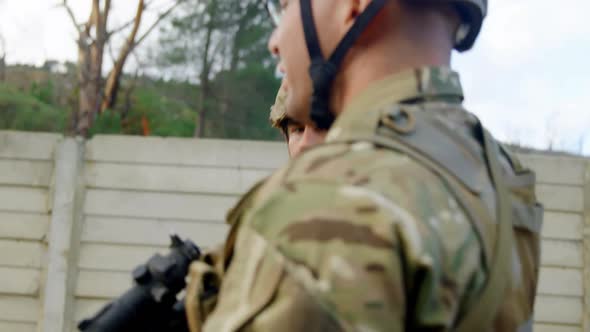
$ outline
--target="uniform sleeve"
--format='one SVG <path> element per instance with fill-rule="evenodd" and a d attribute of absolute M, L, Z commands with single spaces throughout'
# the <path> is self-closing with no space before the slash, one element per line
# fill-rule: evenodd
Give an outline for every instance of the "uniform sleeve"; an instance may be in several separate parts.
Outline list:
<path fill-rule="evenodd" d="M 395 199 L 361 187 L 321 183 L 297 183 L 280 190 L 262 205 L 246 215 L 245 223 L 239 232 L 234 257 L 224 279 L 216 308 L 205 324 L 205 331 L 385 331 L 406 331 L 413 327 L 434 327 L 444 332 L 449 321 L 458 313 L 461 296 L 477 275 L 478 244 L 469 223 L 449 198 L 443 195 L 446 210 L 431 208 L 438 213 L 445 210 L 444 217 L 449 217 L 450 226 L 395 203 Z M 452 242 L 443 241 L 443 236 L 453 236 Z M 432 222 L 447 228 L 441 232 Z M 473 256 L 473 262 L 468 261 Z"/>
<path fill-rule="evenodd" d="M 213 310 L 217 301 L 218 291 L 223 276 L 222 259 L 224 252 L 224 246 L 220 245 L 209 249 L 204 252 L 199 260 L 192 263 L 189 268 L 189 272 L 186 279 L 187 283 L 185 297 L 185 307 L 187 322 L 191 331 L 200 331 L 203 324 L 207 317 Z"/>

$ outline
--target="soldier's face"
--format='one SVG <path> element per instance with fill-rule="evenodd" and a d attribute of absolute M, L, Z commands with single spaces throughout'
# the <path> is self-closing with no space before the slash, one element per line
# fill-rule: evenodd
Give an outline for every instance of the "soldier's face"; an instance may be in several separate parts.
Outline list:
<path fill-rule="evenodd" d="M 325 138 L 327 131 L 318 129 L 312 124 L 302 124 L 293 120 L 287 119 L 284 129 L 287 138 L 289 154 L 292 158 L 297 156 L 305 150 L 323 142 Z"/>
<path fill-rule="evenodd" d="M 312 86 L 308 71 L 310 61 L 305 41 L 300 11 L 300 0 L 281 0 L 282 13 L 280 22 L 269 40 L 269 50 L 280 58 L 279 68 L 285 75 L 285 87 L 288 92 L 286 102 L 289 116 L 299 122 L 303 123 L 307 120 L 312 91 Z M 312 8 L 320 44 L 325 55 L 331 53 L 346 31 L 344 27 L 337 24 L 342 13 L 339 5 L 341 1 L 337 0 L 312 1 Z"/>

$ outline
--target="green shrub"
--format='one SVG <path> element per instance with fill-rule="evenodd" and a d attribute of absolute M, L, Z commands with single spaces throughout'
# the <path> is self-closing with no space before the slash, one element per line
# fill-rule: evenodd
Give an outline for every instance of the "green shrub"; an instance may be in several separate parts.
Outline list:
<path fill-rule="evenodd" d="M 20 92 L 16 89 L 8 86 L 4 84 L 0 84 L 0 129 L 5 129 L 29 131 L 64 132 L 66 125 L 67 115 L 66 111 L 45 103 L 34 96 L 24 92 Z"/>

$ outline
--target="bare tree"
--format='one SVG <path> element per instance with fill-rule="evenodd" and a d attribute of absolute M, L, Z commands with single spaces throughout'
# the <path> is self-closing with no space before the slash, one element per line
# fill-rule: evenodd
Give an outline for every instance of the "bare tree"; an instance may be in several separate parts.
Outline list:
<path fill-rule="evenodd" d="M 107 77 L 104 96 L 100 111 L 102 111 L 115 105 L 117 98 L 117 94 L 119 87 L 124 65 L 129 56 L 136 46 L 140 44 L 163 19 L 170 14 L 175 7 L 183 1 L 177 1 L 175 4 L 168 8 L 168 10 L 160 14 L 157 19 L 144 34 L 138 37 L 138 32 L 144 8 L 142 5 L 138 5 L 135 17 L 133 21 L 133 27 L 131 32 L 120 51 L 118 56 L 114 62 L 113 68 Z M 140 0 L 140 4 L 144 1 Z"/>
<path fill-rule="evenodd" d="M 6 60 L 5 62 L 6 54 L 6 45 L 4 37 L 0 33 L 0 82 L 4 82 L 6 78 Z"/>
<path fill-rule="evenodd" d="M 108 30 L 107 26 L 111 9 L 111 0 L 92 0 L 92 6 L 89 18 L 85 23 L 79 24 L 67 0 L 63 0 L 61 4 L 68 14 L 78 33 L 77 43 L 78 47 L 78 73 L 79 97 L 78 108 L 74 120 L 75 126 L 74 130 L 77 135 L 87 136 L 93 120 L 97 114 L 112 106 L 116 103 L 117 95 L 124 66 L 131 52 L 153 31 L 156 26 L 184 0 L 177 0 L 165 11 L 159 14 L 157 18 L 142 36 L 138 34 L 148 3 L 144 0 L 138 0 L 137 7 L 134 17 L 127 23 L 118 28 Z M 128 35 L 114 60 L 113 67 L 107 76 L 106 81 L 103 81 L 102 74 L 105 48 L 109 47 L 111 38 L 114 34 L 122 33 L 130 28 Z"/>

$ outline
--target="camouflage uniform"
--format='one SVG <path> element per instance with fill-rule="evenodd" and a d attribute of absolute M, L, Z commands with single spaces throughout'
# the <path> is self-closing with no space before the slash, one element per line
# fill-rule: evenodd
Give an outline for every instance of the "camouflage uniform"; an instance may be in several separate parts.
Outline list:
<path fill-rule="evenodd" d="M 284 134 L 286 134 L 283 127 L 286 119 L 286 107 L 285 103 L 287 92 L 285 88 L 281 86 L 278 92 L 276 97 L 275 102 L 271 108 L 269 116 L 269 120 L 272 126 L 283 131 Z"/>
<path fill-rule="evenodd" d="M 328 134 L 327 142 L 304 153 L 247 194 L 230 214 L 231 230 L 220 265 L 223 281 L 216 306 L 203 327 L 204 331 L 452 331 L 475 309 L 492 302 L 481 299 L 492 274 L 503 270 L 493 267 L 502 248 L 508 248 L 508 260 L 501 277 L 506 283 L 487 291 L 499 302 L 499 309 L 489 322 L 472 325 L 484 331 L 523 331 L 530 327 L 539 266 L 539 234 L 541 210 L 534 197 L 534 175 L 523 168 L 517 160 L 495 144 L 484 148 L 477 130 L 479 121 L 461 107 L 462 93 L 457 74 L 446 68 L 422 68 L 399 73 L 374 84 L 356 99 L 336 120 Z M 497 196 L 485 159 L 500 160 L 504 183 L 510 192 Z M 498 226 L 497 219 L 508 212 L 509 229 Z M 496 197 L 510 204 L 509 210 L 496 209 Z M 511 246 L 497 245 L 501 237 Z M 494 151 L 495 158 L 486 157 L 488 151 Z M 509 237 L 498 236 L 507 229 Z"/>
<path fill-rule="evenodd" d="M 189 278 L 191 281 L 187 287 L 186 303 L 188 320 L 191 327 L 192 331 L 200 331 L 203 323 L 214 308 L 217 302 L 217 292 L 221 284 L 224 273 L 224 261 L 228 261 L 233 252 L 234 237 L 230 236 L 224 245 L 221 245 L 208 250 L 203 254 L 201 260 L 192 264 L 189 274 Z M 284 121 L 286 117 L 286 109 L 285 105 L 286 91 L 282 85 L 278 92 L 274 103 L 270 109 L 269 120 L 272 126 L 281 130 L 286 135 L 284 125 Z M 239 211 L 245 203 L 250 199 L 247 196 L 239 202 L 233 210 Z M 227 221 L 230 225 L 234 224 L 235 216 L 238 216 L 234 211 L 230 211 Z M 235 233 L 237 227 L 232 227 L 231 233 Z"/>

